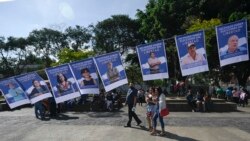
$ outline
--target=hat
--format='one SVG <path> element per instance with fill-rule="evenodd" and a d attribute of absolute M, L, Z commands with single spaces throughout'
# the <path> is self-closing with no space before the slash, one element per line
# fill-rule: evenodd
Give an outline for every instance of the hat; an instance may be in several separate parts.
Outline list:
<path fill-rule="evenodd" d="M 187 47 L 190 48 L 188 47 L 195 46 L 195 44 L 191 42 L 192 43 L 188 43 Z"/>

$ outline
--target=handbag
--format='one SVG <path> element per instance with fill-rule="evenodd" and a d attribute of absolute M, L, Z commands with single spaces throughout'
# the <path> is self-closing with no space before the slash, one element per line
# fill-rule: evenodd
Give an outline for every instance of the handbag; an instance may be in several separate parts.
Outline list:
<path fill-rule="evenodd" d="M 169 115 L 169 109 L 167 107 L 163 109 L 160 111 L 160 116 L 163 117 Z"/>

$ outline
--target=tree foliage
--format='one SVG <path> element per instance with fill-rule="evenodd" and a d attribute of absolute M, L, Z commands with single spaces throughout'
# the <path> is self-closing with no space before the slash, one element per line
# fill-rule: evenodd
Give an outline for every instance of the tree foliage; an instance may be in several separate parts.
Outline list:
<path fill-rule="evenodd" d="M 54 66 L 62 64 L 69 63 L 71 62 L 80 60 L 85 59 L 91 57 L 93 57 L 94 53 L 93 51 L 74 51 L 73 49 L 65 48 L 61 50 L 58 54 L 58 59 L 59 61 L 55 63 L 53 63 L 53 67 Z"/>
<path fill-rule="evenodd" d="M 115 16 L 111 16 L 111 18 L 106 19 L 100 22 L 94 27 L 93 28 L 94 37 L 93 38 L 93 49 L 97 52 L 101 52 L 106 53 L 119 50 L 122 54 L 130 48 L 132 47 L 133 48 L 137 45 L 142 42 L 142 38 L 140 34 L 138 33 L 139 27 L 139 25 L 137 21 L 130 18 L 126 15 L 113 15 Z"/>
<path fill-rule="evenodd" d="M 137 16 L 139 21 L 141 25 L 140 27 L 140 31 L 144 36 L 147 40 L 152 41 L 158 40 L 162 38 L 169 38 L 174 36 L 174 35 L 183 33 L 185 31 L 182 27 L 183 24 L 188 16 L 192 15 L 196 15 L 199 16 L 200 14 L 199 9 L 199 1 L 191 0 L 184 0 L 186 1 L 180 0 L 149 0 L 149 2 L 146 6 L 146 8 L 145 12 L 140 10 L 137 11 Z"/>
<path fill-rule="evenodd" d="M 57 57 L 55 56 L 62 48 L 67 47 L 68 47 L 68 43 L 66 42 L 66 38 L 62 32 L 56 30 L 45 28 L 44 28 L 40 30 L 33 30 L 29 35 L 28 40 L 30 44 L 30 45 L 35 47 L 35 50 L 38 56 L 44 58 L 44 59 L 46 63 L 46 67 L 48 67 L 51 65 L 52 61 L 51 57 Z"/>
<path fill-rule="evenodd" d="M 90 40 L 92 36 L 89 30 L 88 29 L 78 25 L 74 26 L 76 27 L 71 27 L 71 26 L 66 29 L 64 35 L 65 33 L 65 35 L 67 39 L 68 44 L 71 46 L 74 51 L 78 51 L 79 49 L 83 49 L 89 47 L 85 44 L 89 43 Z"/>
<path fill-rule="evenodd" d="M 30 50 L 29 42 L 24 38 L 8 37 L 6 41 L 4 41 L 6 40 L 2 37 L 0 41 L 0 62 L 1 66 L 0 69 L 0 73 L 4 75 L 6 77 L 16 75 L 29 71 L 34 71 L 34 65 L 37 66 L 39 66 L 39 63 L 42 67 L 43 62 L 41 61 L 34 55 L 32 50 Z M 38 67 L 35 67 L 36 70 Z"/>

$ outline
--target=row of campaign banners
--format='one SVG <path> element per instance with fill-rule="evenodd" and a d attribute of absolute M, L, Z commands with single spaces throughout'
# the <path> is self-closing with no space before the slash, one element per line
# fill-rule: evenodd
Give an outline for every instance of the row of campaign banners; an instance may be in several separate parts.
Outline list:
<path fill-rule="evenodd" d="M 47 75 L 50 82 L 51 90 L 57 104 L 80 96 L 83 94 L 99 94 L 99 85 L 97 72 L 98 72 L 104 87 L 106 91 L 109 91 L 123 85 L 128 83 L 127 77 L 121 60 L 121 56 L 119 52 L 113 52 L 107 54 L 59 66 L 45 69 Z M 51 93 L 44 81 L 35 71 L 31 73 L 17 76 L 0 81 L 0 88 L 5 97 L 11 109 L 24 104 L 30 103 L 32 104 L 49 97 L 53 97 Z M 221 66 L 239 62 L 249 60 L 247 36 L 247 20 L 241 20 L 239 21 L 219 26 L 216 27 L 216 32 L 220 62 Z M 193 33 L 177 36 L 175 37 L 176 45 L 178 53 L 181 71 L 183 76 L 189 75 L 202 72 L 209 71 L 206 52 L 204 31 L 198 31 Z M 151 80 L 169 78 L 168 72 L 167 59 L 164 40 L 160 40 L 152 43 L 140 45 L 136 47 L 137 52 L 140 63 L 143 80 Z"/>
<path fill-rule="evenodd" d="M 33 72 L 13 77 L 0 81 L 0 88 L 10 108 L 14 108 L 21 105 L 30 103 L 33 104 L 37 102 L 47 98 L 52 97 L 51 91 L 57 104 L 65 101 L 79 97 L 84 94 L 99 94 L 99 81 L 97 73 L 98 72 L 103 84 L 106 91 L 109 91 L 120 86 L 128 83 L 127 77 L 124 69 L 122 65 L 121 56 L 119 52 L 114 52 L 108 54 L 102 55 L 94 58 L 90 58 L 83 60 L 55 67 L 47 68 L 45 70 L 49 80 L 49 85 L 35 72 Z"/>
<path fill-rule="evenodd" d="M 247 28 L 247 20 L 241 20 L 235 22 L 222 25 L 216 27 L 216 32 L 218 49 L 218 53 L 221 67 L 227 65 L 243 61 L 249 60 L 249 54 Z M 204 30 L 199 31 L 188 34 L 177 36 L 175 37 L 175 41 L 177 49 L 179 60 L 180 68 L 183 76 L 189 75 L 202 72 L 209 71 L 206 51 Z M 140 61 L 143 80 L 149 80 L 163 78 L 168 78 L 167 61 L 165 52 L 164 41 L 158 41 L 153 43 L 137 46 L 137 53 Z M 153 75 L 147 75 L 151 73 Z"/>

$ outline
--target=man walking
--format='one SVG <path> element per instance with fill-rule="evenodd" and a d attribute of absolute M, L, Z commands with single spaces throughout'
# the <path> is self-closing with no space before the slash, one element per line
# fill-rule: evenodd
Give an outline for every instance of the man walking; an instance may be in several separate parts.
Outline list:
<path fill-rule="evenodd" d="M 136 103 L 137 97 L 137 89 L 135 88 L 134 87 L 132 83 L 130 83 L 129 85 L 130 89 L 129 87 L 126 98 L 125 104 L 128 105 L 128 113 L 129 121 L 126 123 L 128 124 L 123 127 L 131 127 L 132 116 L 133 118 L 134 116 L 135 121 L 136 119 L 137 125 L 138 127 L 142 122 L 138 117 L 136 113 L 135 112 Z"/>

